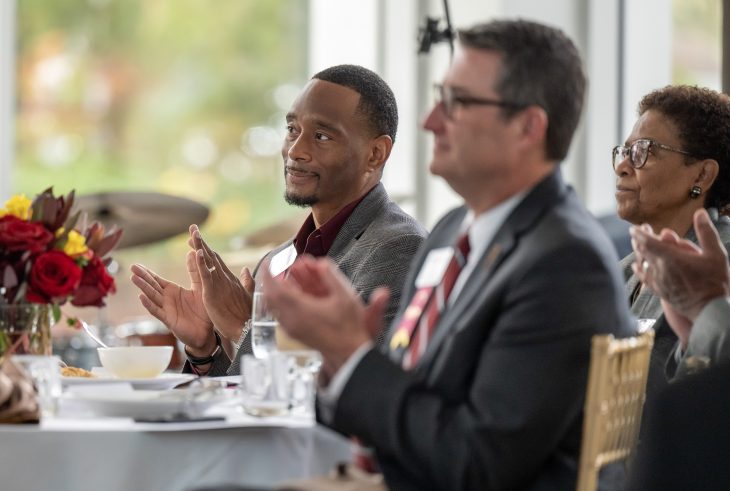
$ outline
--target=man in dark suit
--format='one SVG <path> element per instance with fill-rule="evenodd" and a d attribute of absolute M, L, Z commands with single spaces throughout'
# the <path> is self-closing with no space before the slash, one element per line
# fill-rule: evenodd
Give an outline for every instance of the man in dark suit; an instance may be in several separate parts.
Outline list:
<path fill-rule="evenodd" d="M 396 135 L 398 116 L 395 98 L 389 86 L 374 72 L 356 65 L 337 65 L 315 74 L 294 102 L 286 118 L 287 133 L 282 146 L 287 203 L 311 208 L 312 212 L 295 237 L 265 255 L 275 274 L 280 274 L 302 255 L 330 257 L 347 277 L 357 292 L 366 300 L 378 286 L 387 285 L 395 293 L 386 314 L 392 318 L 397 310 L 401 287 L 411 259 L 426 234 L 425 229 L 390 199 L 380 181 Z M 240 355 L 251 352 L 250 313 L 254 279 L 245 267 L 239 279 L 204 242 L 196 226 L 192 226 L 187 265 L 192 287 L 187 289 L 169 281 L 140 265 L 134 265 L 132 280 L 142 291 L 140 298 L 147 310 L 165 324 L 186 347 L 188 361 L 185 368 L 202 375 L 238 374 Z M 221 347 L 221 336 L 236 347 L 230 357 Z"/>
<path fill-rule="evenodd" d="M 495 21 L 460 32 L 457 52 L 438 92 L 439 100 L 423 124 L 435 136 L 431 169 L 463 197 L 465 205 L 448 213 L 431 232 L 413 261 L 387 346 L 382 351 L 369 342 L 387 302 L 387 291 L 374 292 L 366 308 L 329 261 L 310 259 L 296 263 L 287 282 L 263 275 L 265 293 L 288 334 L 321 351 L 325 362 L 319 396 L 320 417 L 332 427 L 373 447 L 390 490 L 573 489 L 575 482 L 592 335 L 606 333 L 632 335 L 634 323 L 629 314 L 614 253 L 605 234 L 562 180 L 559 163 L 566 155 L 581 112 L 585 82 L 580 59 L 574 44 L 557 29 L 526 21 Z"/>

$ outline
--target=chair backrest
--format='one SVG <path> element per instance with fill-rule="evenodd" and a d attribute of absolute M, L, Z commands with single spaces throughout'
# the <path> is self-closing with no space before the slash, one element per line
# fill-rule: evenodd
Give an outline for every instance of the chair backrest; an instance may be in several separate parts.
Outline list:
<path fill-rule="evenodd" d="M 591 360 L 584 412 L 583 434 L 578 477 L 577 491 L 592 491 L 596 489 L 599 470 L 607 464 L 627 459 L 636 444 L 644 401 L 649 361 L 654 340 L 654 330 L 650 330 L 636 337 L 616 339 L 611 335 L 595 335 L 592 340 Z"/>

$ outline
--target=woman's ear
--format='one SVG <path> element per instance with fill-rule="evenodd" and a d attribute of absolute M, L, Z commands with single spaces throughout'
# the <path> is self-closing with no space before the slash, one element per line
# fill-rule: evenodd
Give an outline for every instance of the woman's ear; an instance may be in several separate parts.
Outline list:
<path fill-rule="evenodd" d="M 709 190 L 719 174 L 719 165 L 717 161 L 713 159 L 706 159 L 700 162 L 701 166 L 700 171 L 696 179 L 694 184 L 700 187 L 705 191 Z"/>

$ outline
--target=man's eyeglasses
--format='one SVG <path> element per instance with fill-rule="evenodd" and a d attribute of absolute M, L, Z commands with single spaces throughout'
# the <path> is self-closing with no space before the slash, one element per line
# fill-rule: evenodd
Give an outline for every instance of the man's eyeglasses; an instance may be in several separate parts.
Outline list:
<path fill-rule="evenodd" d="M 654 147 L 692 157 L 691 153 L 665 145 L 650 139 L 638 139 L 629 146 L 617 146 L 613 148 L 612 155 L 612 165 L 615 170 L 620 163 L 628 157 L 631 165 L 634 169 L 641 169 L 646 163 L 650 149 Z"/>
<path fill-rule="evenodd" d="M 457 105 L 466 107 L 472 105 L 489 105 L 507 108 L 522 109 L 528 105 L 506 101 L 502 101 L 494 99 L 479 98 L 468 96 L 457 95 L 452 87 L 446 86 L 439 84 L 435 84 L 434 87 L 436 101 L 442 103 L 445 115 L 452 120 L 453 111 Z"/>

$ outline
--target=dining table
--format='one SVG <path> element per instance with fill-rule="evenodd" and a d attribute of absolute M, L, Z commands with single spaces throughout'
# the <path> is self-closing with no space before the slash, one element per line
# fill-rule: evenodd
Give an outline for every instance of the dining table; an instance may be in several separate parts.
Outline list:
<path fill-rule="evenodd" d="M 42 418 L 39 424 L 0 424 L 0 489 L 5 491 L 26 490 L 110 491 L 153 490 L 185 491 L 233 484 L 246 487 L 267 489 L 282 481 L 327 474 L 339 463 L 352 457 L 349 440 L 314 422 L 312 415 L 251 416 L 242 410 L 239 395 L 231 395 L 192 418 L 162 420 L 100 415 L 79 409 L 78 400 L 62 402 L 55 416 Z"/>

